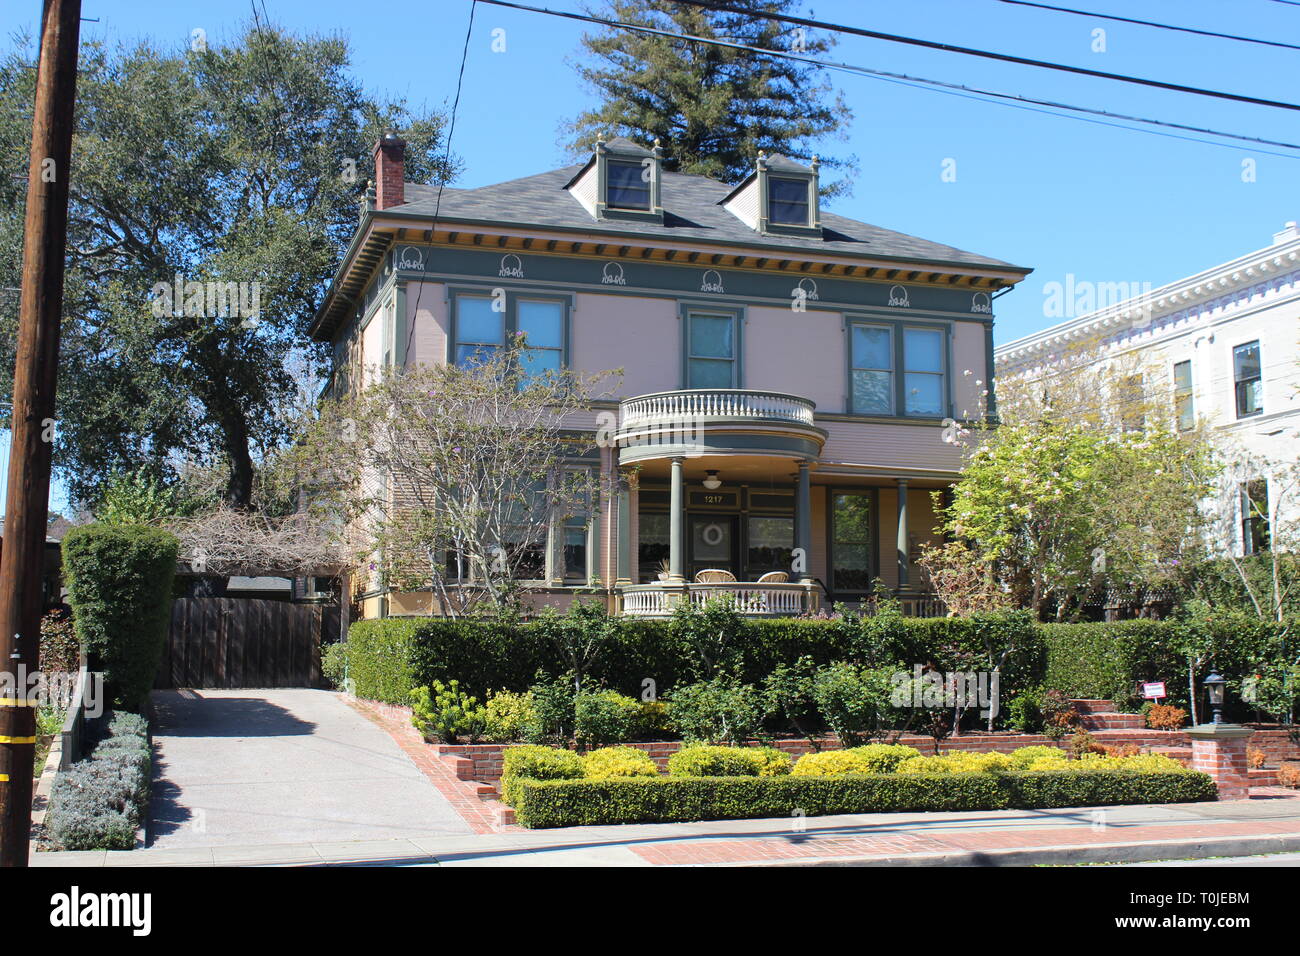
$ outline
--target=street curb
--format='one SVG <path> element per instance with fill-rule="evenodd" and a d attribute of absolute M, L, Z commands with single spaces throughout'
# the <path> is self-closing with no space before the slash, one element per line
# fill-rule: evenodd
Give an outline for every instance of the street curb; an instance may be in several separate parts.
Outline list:
<path fill-rule="evenodd" d="M 886 867 L 933 866 L 962 867 L 1054 865 L 1163 861 L 1241 856 L 1300 851 L 1300 834 L 1256 837 L 1232 837 L 1076 846 L 1068 846 L 887 856 L 879 855 L 840 859 L 759 861 L 744 865 L 763 866 L 882 866 Z"/>

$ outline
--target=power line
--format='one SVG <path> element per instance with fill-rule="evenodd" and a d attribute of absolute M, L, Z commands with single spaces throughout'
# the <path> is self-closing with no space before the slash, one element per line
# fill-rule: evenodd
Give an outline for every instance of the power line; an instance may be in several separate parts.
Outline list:
<path fill-rule="evenodd" d="M 1226 148 L 1230 145 L 1161 131 L 1172 129 L 1232 139 L 1257 145 L 1279 146 L 1290 149 L 1300 149 L 1300 144 L 1256 137 L 1074 105 L 885 71 L 840 62 L 823 60 L 786 51 L 761 48 L 730 41 L 684 34 L 588 15 L 530 6 L 505 0 L 482 0 L 486 3 L 675 39 L 742 50 L 760 55 L 795 60 L 823 68 L 865 76 L 916 88 L 929 88 L 983 102 L 991 102 L 978 97 L 991 97 L 994 104 L 1121 129 L 1125 129 Z M 1104 120 L 1133 122 L 1154 126 L 1161 129 L 1142 129 Z M 1271 155 L 1287 158 L 1300 158 L 1289 154 L 1260 150 Z M 1063 110 L 1086 115 L 1075 116 L 1050 111 Z"/>
<path fill-rule="evenodd" d="M 1178 92 L 1300 112 L 1300 104 L 1286 102 L 1190 86 L 1152 79 L 1112 73 L 1063 64 L 892 34 L 803 17 L 763 12 L 708 0 L 677 0 L 677 2 L 715 12 L 729 13 L 886 41 L 1005 62 Z"/>
<path fill-rule="evenodd" d="M 439 180 L 430 232 L 431 237 L 436 229 L 444 187 L 450 170 L 452 141 L 461 94 L 469 47 L 477 4 L 478 0 L 472 0 L 457 79 L 457 83 L 450 115 L 444 155 L 444 168 Z M 420 282 L 412 311 L 412 315 L 418 315 L 419 305 L 426 283 Z M 410 322 L 406 347 L 408 355 L 413 341 L 415 330 L 415 322 Z"/>
<path fill-rule="evenodd" d="M 1081 10 L 1025 0 L 998 0 L 1000 2 L 1012 5 L 1037 8 L 1045 10 L 1092 18 L 1140 25 L 1172 31 L 1295 50 L 1300 50 L 1300 45 L 1282 42 L 1175 25 L 1158 22 Z"/>

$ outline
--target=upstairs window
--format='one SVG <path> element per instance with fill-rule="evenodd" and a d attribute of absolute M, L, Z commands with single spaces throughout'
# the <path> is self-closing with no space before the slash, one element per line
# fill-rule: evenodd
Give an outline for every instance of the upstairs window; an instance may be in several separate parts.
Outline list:
<path fill-rule="evenodd" d="M 559 372 L 563 365 L 563 343 L 564 307 L 561 302 L 553 300 L 536 300 L 520 299 L 517 304 L 517 329 L 524 337 L 521 358 L 524 373 L 529 376 L 543 375 L 548 372 Z"/>
<path fill-rule="evenodd" d="M 648 167 L 640 163 L 620 160 L 609 160 L 607 164 L 607 192 L 606 203 L 610 208 L 648 211 L 651 207 L 651 185 L 648 175 Z"/>
<path fill-rule="evenodd" d="M 809 195 L 810 183 L 804 180 L 768 176 L 768 221 L 775 224 L 805 226 L 810 225 L 809 210 Z"/>
<path fill-rule="evenodd" d="M 1188 431 L 1195 427 L 1195 418 L 1193 394 L 1192 363 L 1188 360 L 1175 363 L 1173 367 L 1174 383 L 1174 397 L 1178 431 Z"/>
<path fill-rule="evenodd" d="M 851 406 L 855 413 L 893 415 L 894 401 L 893 346 L 891 329 L 886 327 L 854 325 L 851 331 Z"/>
<path fill-rule="evenodd" d="M 938 416 L 943 415 L 945 384 L 943 346 L 944 336 L 940 330 L 909 328 L 904 331 L 904 415 Z"/>
<path fill-rule="evenodd" d="M 733 388 L 737 385 L 736 362 L 736 319 L 735 315 L 698 313 L 692 312 L 688 317 L 687 388 Z"/>
<path fill-rule="evenodd" d="M 1257 340 L 1235 347 L 1233 353 L 1236 412 L 1237 419 L 1249 417 L 1263 413 L 1260 344 Z"/>
<path fill-rule="evenodd" d="M 493 311 L 494 300 L 489 297 L 457 296 L 455 363 L 462 366 L 479 365 L 491 360 L 504 345 L 506 314 L 501 311 Z"/>

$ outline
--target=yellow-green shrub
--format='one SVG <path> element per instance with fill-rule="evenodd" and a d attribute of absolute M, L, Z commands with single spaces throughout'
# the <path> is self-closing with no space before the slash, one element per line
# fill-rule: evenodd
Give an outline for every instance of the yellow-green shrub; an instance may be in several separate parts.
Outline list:
<path fill-rule="evenodd" d="M 899 764 L 896 772 L 906 774 L 929 773 L 989 773 L 1004 772 L 1013 769 L 1013 763 L 1007 755 L 993 752 L 983 753 L 974 753 L 959 751 L 952 751 L 938 756 L 920 756 L 908 759 Z"/>
<path fill-rule="evenodd" d="M 839 750 L 805 754 L 798 759 L 790 773 L 794 776 L 839 776 L 851 774 L 871 774 L 871 764 L 867 757 L 852 750 Z"/>
<path fill-rule="evenodd" d="M 899 764 L 907 759 L 920 756 L 920 752 L 913 747 L 878 743 L 874 743 L 852 748 L 851 752 L 862 757 L 870 768 L 869 772 L 884 773 L 894 772 Z"/>
<path fill-rule="evenodd" d="M 501 790 L 503 802 L 510 806 L 516 806 L 517 784 L 520 779 L 540 780 L 575 779 L 585 776 L 582 758 L 572 751 L 539 745 L 522 745 L 506 748 L 503 754 L 503 767 L 501 781 Z"/>
<path fill-rule="evenodd" d="M 753 750 L 758 759 L 759 765 L 758 776 L 779 776 L 791 774 L 793 761 L 790 755 L 778 749 L 770 747 L 760 747 Z"/>
<path fill-rule="evenodd" d="M 760 774 L 764 762 L 757 749 L 729 746 L 696 744 L 683 747 L 670 756 L 668 764 L 669 775 L 676 777 L 715 777 L 756 776 Z"/>
<path fill-rule="evenodd" d="M 629 747 L 609 747 L 591 751 L 581 758 L 583 775 L 587 779 L 598 780 L 644 776 L 654 777 L 659 775 L 657 766 L 649 755 L 638 749 Z"/>
<path fill-rule="evenodd" d="M 525 728 L 536 721 L 535 701 L 531 692 L 518 693 L 502 690 L 497 692 L 489 692 L 486 703 L 487 721 L 487 738 L 494 742 L 507 742 L 521 739 Z"/>
<path fill-rule="evenodd" d="M 1066 761 L 1067 757 L 1064 751 L 1058 748 L 1043 745 L 1018 748 L 1009 755 L 1014 768 L 1020 770 L 1029 769 L 1031 764 L 1040 761 Z"/>

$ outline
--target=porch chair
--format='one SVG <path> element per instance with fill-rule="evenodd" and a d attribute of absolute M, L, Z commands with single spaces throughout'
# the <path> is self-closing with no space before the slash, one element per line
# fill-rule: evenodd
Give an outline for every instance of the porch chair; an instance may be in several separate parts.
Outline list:
<path fill-rule="evenodd" d="M 757 579 L 756 583 L 760 584 L 773 583 L 788 583 L 789 577 L 788 572 L 776 570 L 768 572 L 762 575 Z"/>
<path fill-rule="evenodd" d="M 695 583 L 735 583 L 736 579 L 733 573 L 724 569 L 705 569 L 698 572 L 695 576 Z"/>

